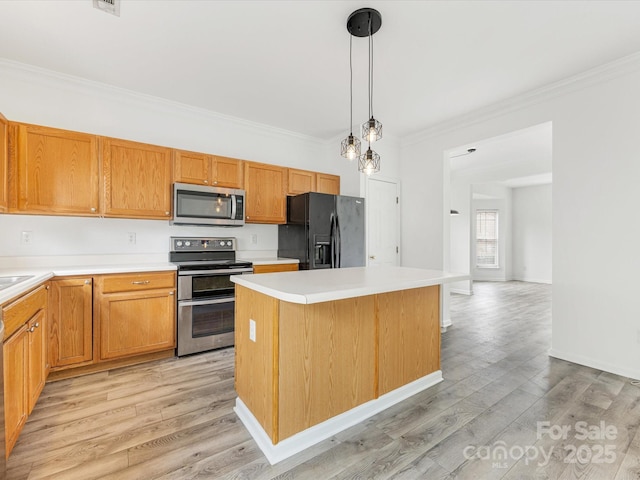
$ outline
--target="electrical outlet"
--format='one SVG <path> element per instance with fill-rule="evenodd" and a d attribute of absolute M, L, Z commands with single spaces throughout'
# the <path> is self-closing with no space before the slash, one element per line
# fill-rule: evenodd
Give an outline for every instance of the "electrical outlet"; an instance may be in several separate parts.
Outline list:
<path fill-rule="evenodd" d="M 252 234 L 251 237 L 251 244 L 256 245 L 258 242 L 258 235 L 256 234 Z"/>
<path fill-rule="evenodd" d="M 135 245 L 136 243 L 136 233 L 134 232 L 129 232 L 127 233 L 128 243 L 130 245 Z"/>
<path fill-rule="evenodd" d="M 31 231 L 22 231 L 21 234 L 21 242 L 19 242 L 23 245 L 31 245 L 33 242 L 33 232 Z"/>
<path fill-rule="evenodd" d="M 249 337 L 251 341 L 256 342 L 256 324 L 255 320 L 251 319 L 250 318 L 249 325 Z"/>

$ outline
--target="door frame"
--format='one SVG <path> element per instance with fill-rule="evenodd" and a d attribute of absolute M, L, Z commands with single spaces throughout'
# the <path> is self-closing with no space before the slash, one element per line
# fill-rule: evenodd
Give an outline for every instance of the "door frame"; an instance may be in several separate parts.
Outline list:
<path fill-rule="evenodd" d="M 369 266 L 369 226 L 370 220 L 369 215 L 370 186 L 370 182 L 375 181 L 380 181 L 395 184 L 396 188 L 396 195 L 398 199 L 396 206 L 396 223 L 395 227 L 398 246 L 398 251 L 396 254 L 396 265 L 398 266 L 402 265 L 402 248 L 401 225 L 401 205 L 402 207 L 401 185 L 400 178 L 382 176 L 380 175 L 370 176 L 362 175 L 364 178 L 364 196 L 366 200 L 365 205 L 366 227 L 366 240 L 365 245 L 366 265 Z"/>

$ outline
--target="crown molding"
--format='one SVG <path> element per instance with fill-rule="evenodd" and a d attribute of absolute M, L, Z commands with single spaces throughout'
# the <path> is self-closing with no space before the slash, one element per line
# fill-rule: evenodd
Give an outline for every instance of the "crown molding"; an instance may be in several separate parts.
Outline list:
<path fill-rule="evenodd" d="M 59 88 L 104 96 L 130 103 L 134 102 L 144 108 L 160 109 L 175 114 L 194 116 L 211 121 L 229 123 L 241 128 L 248 129 L 255 133 L 281 137 L 283 136 L 321 145 L 326 142 L 318 138 L 244 119 L 223 114 L 202 108 L 114 86 L 100 82 L 54 71 L 0 57 L 0 72 L 4 75 L 11 73 L 20 75 L 24 80 L 42 84 L 46 83 L 54 84 Z"/>
<path fill-rule="evenodd" d="M 490 105 L 433 125 L 418 133 L 406 136 L 401 139 L 401 147 L 405 147 L 466 127 L 534 105 L 578 90 L 640 70 L 640 51 L 578 74 L 502 101 L 496 102 Z"/>

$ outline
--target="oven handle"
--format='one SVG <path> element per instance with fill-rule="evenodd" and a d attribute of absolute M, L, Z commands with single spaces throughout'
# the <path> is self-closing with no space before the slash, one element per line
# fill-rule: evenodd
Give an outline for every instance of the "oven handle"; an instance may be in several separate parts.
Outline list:
<path fill-rule="evenodd" d="M 241 268 L 239 269 L 233 269 L 221 270 L 217 269 L 209 270 L 180 270 L 178 274 L 181 276 L 188 275 L 208 275 L 213 274 L 224 275 L 234 273 L 252 273 L 253 269 Z"/>
<path fill-rule="evenodd" d="M 193 301 L 179 301 L 178 304 L 179 307 L 186 306 L 197 306 L 215 304 L 230 303 L 234 303 L 234 297 L 227 297 L 219 299 L 212 299 Z"/>

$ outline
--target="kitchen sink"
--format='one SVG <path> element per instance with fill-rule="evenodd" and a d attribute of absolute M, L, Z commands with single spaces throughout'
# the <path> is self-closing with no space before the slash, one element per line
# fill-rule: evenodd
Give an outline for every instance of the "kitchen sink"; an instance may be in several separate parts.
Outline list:
<path fill-rule="evenodd" d="M 0 290 L 8 288 L 33 277 L 33 275 L 26 276 L 0 276 Z"/>

